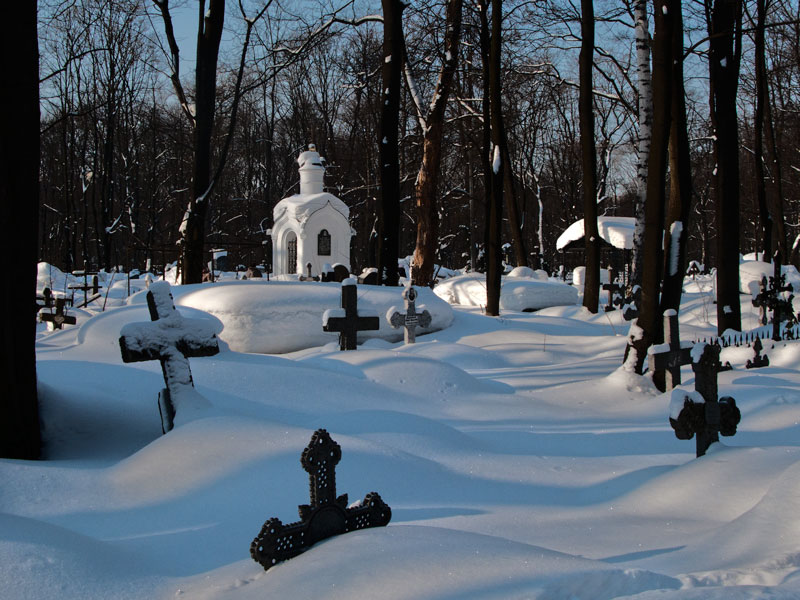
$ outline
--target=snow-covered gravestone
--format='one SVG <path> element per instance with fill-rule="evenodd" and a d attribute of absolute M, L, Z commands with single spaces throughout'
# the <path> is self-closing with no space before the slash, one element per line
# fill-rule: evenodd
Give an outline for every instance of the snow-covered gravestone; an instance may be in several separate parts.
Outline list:
<path fill-rule="evenodd" d="M 390 325 L 394 328 L 404 327 L 404 340 L 406 344 L 411 344 L 415 343 L 416 333 L 417 326 L 424 328 L 430 325 L 432 318 L 429 312 L 423 309 L 422 312 L 417 313 L 415 302 L 417 295 L 417 291 L 410 286 L 404 290 L 403 295 L 406 312 L 402 314 L 397 308 L 393 306 L 387 311 L 386 318 Z"/>
<path fill-rule="evenodd" d="M 336 497 L 335 468 L 341 458 L 341 447 L 333 440 L 325 429 L 315 431 L 308 445 L 301 454 L 301 466 L 309 474 L 310 504 L 298 506 L 300 521 L 284 525 L 277 517 L 266 521 L 257 537 L 251 542 L 250 556 L 267 570 L 276 564 L 300 554 L 317 542 L 333 536 L 361 529 L 387 525 L 391 518 L 391 509 L 376 492 L 369 492 L 359 504 L 349 507 L 347 494 Z"/>
<path fill-rule="evenodd" d="M 691 351 L 692 367 L 695 374 L 695 392 L 688 394 L 680 390 L 674 390 L 672 395 L 669 420 L 677 438 L 687 440 L 696 435 L 696 456 L 700 457 L 704 455 L 712 443 L 719 441 L 719 435 L 730 436 L 735 434 L 741 415 L 734 399 L 730 397 L 717 398 L 718 392 L 717 375 L 721 367 L 719 359 L 720 350 L 718 346 L 698 342 Z"/>
<path fill-rule="evenodd" d="M 673 309 L 669 309 L 664 312 L 664 337 L 666 343 L 651 347 L 649 352 L 651 359 L 651 367 L 654 373 L 665 372 L 665 392 L 670 390 L 681 384 L 680 366 L 692 363 L 691 354 L 692 342 L 680 342 L 678 318 L 677 312 Z M 660 381 L 660 376 L 656 376 L 655 380 Z"/>
<path fill-rule="evenodd" d="M 175 308 L 169 282 L 157 281 L 150 286 L 146 298 L 152 322 L 129 323 L 121 329 L 119 341 L 123 362 L 127 363 L 154 360 L 160 360 L 166 388 L 159 393 L 158 403 L 162 421 L 162 430 L 165 434 L 173 428 L 174 418 L 181 405 L 198 404 L 202 399 L 194 389 L 188 358 L 215 355 L 220 351 L 214 327 L 204 320 L 183 318 Z"/>
<path fill-rule="evenodd" d="M 357 331 L 379 330 L 379 319 L 377 315 L 368 314 L 364 311 L 359 311 L 357 307 L 357 287 L 355 278 L 347 278 L 342 282 L 341 295 L 341 307 L 337 309 L 327 309 L 323 315 L 323 330 L 327 332 L 339 332 L 340 351 L 355 350 L 357 346 Z"/>

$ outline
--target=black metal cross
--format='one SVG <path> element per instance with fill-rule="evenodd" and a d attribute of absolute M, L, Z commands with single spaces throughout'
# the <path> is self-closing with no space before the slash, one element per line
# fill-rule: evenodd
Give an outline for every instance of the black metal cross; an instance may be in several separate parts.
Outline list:
<path fill-rule="evenodd" d="M 770 302 L 770 297 L 771 293 L 768 287 L 767 279 L 764 275 L 759 284 L 759 292 L 751 299 L 751 305 L 760 309 L 760 323 L 762 326 L 767 324 L 768 320 L 767 313 Z"/>
<path fill-rule="evenodd" d="M 746 363 L 746 369 L 759 368 L 769 366 L 769 357 L 765 354 L 762 355 L 763 346 L 760 338 L 757 337 L 753 343 L 754 356 L 752 360 L 748 359 Z"/>
<path fill-rule="evenodd" d="M 51 309 L 54 305 L 54 298 L 51 290 L 49 287 L 45 287 L 41 295 L 36 295 L 36 311 L 37 313 L 44 308 Z M 43 301 L 40 305 L 39 301 Z"/>
<path fill-rule="evenodd" d="M 61 330 L 64 324 L 76 325 L 76 318 L 77 317 L 65 314 L 64 310 L 66 299 L 64 298 L 55 298 L 55 312 L 45 313 L 41 313 L 40 318 L 42 322 L 53 322 L 53 329 Z"/>
<path fill-rule="evenodd" d="M 696 456 L 700 457 L 704 455 L 712 443 L 719 441 L 719 434 L 726 436 L 733 436 L 742 417 L 734 399 L 726 396 L 717 400 L 718 391 L 717 376 L 721 366 L 719 360 L 720 348 L 714 345 L 702 344 L 697 347 L 702 350 L 702 354 L 693 361 L 692 366 L 695 376 L 695 390 L 703 398 L 700 403 L 690 396 L 686 396 L 677 418 L 670 417 L 670 424 L 674 430 L 677 438 L 687 440 L 696 434 Z"/>
<path fill-rule="evenodd" d="M 664 338 L 669 348 L 650 352 L 652 368 L 654 372 L 654 380 L 658 386 L 661 380 L 657 373 L 664 372 L 665 392 L 681 384 L 680 366 L 691 364 L 691 351 L 693 344 L 689 343 L 681 344 L 679 337 L 679 328 L 677 311 L 669 309 L 664 312 Z"/>
<path fill-rule="evenodd" d="M 375 316 L 360 316 L 357 306 L 357 287 L 354 278 L 349 278 L 342 281 L 341 296 L 341 310 L 326 310 L 323 316 L 323 330 L 327 332 L 339 332 L 340 351 L 355 350 L 357 346 L 357 331 L 379 330 L 379 318 Z"/>
<path fill-rule="evenodd" d="M 428 327 L 433 319 L 427 310 L 423 310 L 420 314 L 416 310 L 415 301 L 417 297 L 417 292 L 413 287 L 409 287 L 404 290 L 403 295 L 405 302 L 406 313 L 401 313 L 393 306 L 387 313 L 387 319 L 393 328 L 404 327 L 404 340 L 406 344 L 410 344 L 415 343 L 416 333 L 416 327 Z"/>
<path fill-rule="evenodd" d="M 781 321 L 791 318 L 793 310 L 792 299 L 793 301 L 793 285 L 785 283 L 785 276 L 782 272 L 782 265 L 781 254 L 778 249 L 773 256 L 774 274 L 770 279 L 769 294 L 767 300 L 769 308 L 773 310 L 772 321 L 773 328 L 772 335 L 772 339 L 778 342 L 781 338 Z M 788 298 L 785 298 L 780 295 L 783 292 L 789 292 Z"/>
<path fill-rule="evenodd" d="M 621 308 L 624 303 L 623 291 L 626 287 L 615 282 L 610 282 L 612 283 L 603 284 L 602 289 L 608 292 L 608 301 L 604 309 L 607 312 Z"/>
<path fill-rule="evenodd" d="M 271 518 L 266 521 L 257 537 L 251 542 L 250 556 L 267 570 L 276 564 L 300 554 L 317 542 L 327 538 L 354 530 L 387 525 L 391 518 L 391 509 L 376 492 L 367 493 L 360 505 L 348 508 L 348 494 L 336 495 L 335 468 L 341 458 L 341 447 L 333 440 L 325 429 L 319 429 L 313 433 L 310 443 L 301 454 L 301 466 L 309 474 L 310 504 L 298 506 L 300 521 L 284 525 L 278 518 Z"/>
<path fill-rule="evenodd" d="M 625 297 L 624 304 L 622 307 L 623 318 L 627 321 L 631 321 L 639 316 L 639 308 L 641 305 L 641 296 L 642 288 L 638 285 L 633 285 L 629 291 L 628 295 Z"/>
<path fill-rule="evenodd" d="M 184 319 L 175 308 L 169 282 L 159 281 L 151 284 L 146 297 L 152 322 L 129 323 L 121 329 L 119 341 L 123 362 L 127 363 L 154 360 L 160 360 L 166 388 L 159 393 L 158 403 L 162 421 L 162 431 L 166 433 L 172 429 L 178 400 L 185 388 L 194 388 L 188 358 L 210 356 L 219 353 L 218 341 L 213 327 L 205 321 L 198 319 Z"/>

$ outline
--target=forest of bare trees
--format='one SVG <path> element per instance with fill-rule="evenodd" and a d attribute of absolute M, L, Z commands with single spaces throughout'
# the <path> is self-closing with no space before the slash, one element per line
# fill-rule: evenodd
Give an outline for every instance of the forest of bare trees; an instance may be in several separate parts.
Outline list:
<path fill-rule="evenodd" d="M 327 161 L 327 186 L 349 205 L 356 234 L 352 256 L 355 267 L 377 266 L 377 229 L 383 232 L 382 149 L 385 96 L 383 10 L 391 12 L 402 53 L 391 58 L 406 73 L 397 89 L 396 210 L 390 214 L 400 257 L 417 252 L 425 283 L 431 278 L 432 263 L 486 271 L 485 206 L 491 195 L 484 135 L 492 60 L 499 60 L 505 147 L 501 243 L 507 263 L 556 268 L 565 259 L 555 251 L 554 240 L 596 198 L 598 214 L 632 216 L 641 192 L 637 178 L 640 118 L 636 31 L 636 2 L 589 2 L 595 32 L 591 92 L 595 174 L 586 178 L 579 126 L 581 6 L 568 2 L 466 3 L 462 9 L 447 1 L 415 3 L 402 9 L 345 3 L 340 6 L 229 3 L 219 60 L 213 63 L 214 88 L 208 88 L 207 55 L 166 36 L 163 15 L 176 10 L 165 0 L 47 0 L 40 3 L 41 159 L 40 258 L 68 270 L 88 264 L 96 268 L 141 268 L 178 260 L 192 206 L 202 197 L 200 255 L 191 278 L 211 248 L 227 248 L 240 263 L 263 263 L 272 206 L 296 186 L 295 155 L 308 143 L 315 142 Z M 686 129 L 691 168 L 688 256 L 710 267 L 716 264 L 717 207 L 737 208 L 740 252 L 791 247 L 798 232 L 800 53 L 797 3 L 760 0 L 752 3 L 708 1 L 685 6 L 681 63 L 685 74 Z M 721 198 L 712 180 L 736 162 L 738 181 L 729 181 Z M 215 2 L 195 16 L 185 8 L 177 14 L 206 24 L 198 39 L 203 40 Z M 486 55 L 495 22 L 501 32 L 498 58 Z M 207 145 L 208 165 L 197 171 L 198 143 Z M 716 57 L 722 43 L 732 46 L 729 64 Z M 726 152 L 718 157 L 715 130 L 731 138 L 718 145 Z M 719 127 L 718 118 L 730 119 L 733 110 L 734 127 Z M 735 26 L 728 43 L 718 30 Z M 722 201 L 736 191 L 741 201 Z M 425 221 L 424 244 L 417 227 Z M 215 100 L 204 100 L 207 87 Z"/>

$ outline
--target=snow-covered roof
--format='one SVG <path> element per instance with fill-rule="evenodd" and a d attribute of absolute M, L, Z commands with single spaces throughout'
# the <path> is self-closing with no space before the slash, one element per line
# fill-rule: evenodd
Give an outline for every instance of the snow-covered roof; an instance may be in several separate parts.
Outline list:
<path fill-rule="evenodd" d="M 633 236 L 635 224 L 635 219 L 632 217 L 606 217 L 598 217 L 598 231 L 602 239 L 616 248 L 623 249 L 631 249 L 633 245 Z M 557 240 L 556 245 L 556 249 L 560 251 L 572 242 L 582 239 L 584 235 L 584 223 L 582 218 L 568 227 Z"/>
<path fill-rule="evenodd" d="M 281 200 L 275 207 L 273 211 L 273 218 L 275 222 L 286 216 L 291 219 L 297 220 L 301 225 L 305 224 L 313 214 L 329 205 L 333 209 L 338 212 L 347 220 L 349 220 L 349 209 L 345 203 L 335 196 L 326 192 L 312 194 L 297 194 Z"/>

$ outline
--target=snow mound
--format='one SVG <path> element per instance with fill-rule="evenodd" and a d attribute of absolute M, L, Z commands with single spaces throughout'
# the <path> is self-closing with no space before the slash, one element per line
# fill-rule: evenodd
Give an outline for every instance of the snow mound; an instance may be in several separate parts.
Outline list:
<path fill-rule="evenodd" d="M 201 286 L 185 286 L 172 288 L 176 303 L 208 312 L 218 318 L 225 325 L 219 336 L 233 351 L 253 353 L 285 353 L 323 345 L 337 340 L 337 334 L 324 332 L 322 328 L 322 317 L 326 310 L 339 308 L 341 300 L 341 285 L 337 283 L 309 283 L 242 281 L 233 281 Z M 378 286 L 360 286 L 358 290 L 358 309 L 361 314 L 385 314 L 390 307 L 402 301 L 402 288 L 390 288 Z M 417 310 L 427 309 L 432 315 L 431 326 L 417 329 L 417 335 L 448 328 L 453 319 L 452 308 L 433 294 L 430 290 L 419 288 Z M 393 342 L 403 340 L 403 329 L 393 329 L 385 319 L 380 319 L 380 330 L 359 333 L 359 341 L 377 337 Z"/>
<path fill-rule="evenodd" d="M 623 249 L 631 249 L 633 246 L 633 237 L 635 225 L 635 219 L 632 217 L 598 217 L 597 222 L 598 231 L 602 239 L 616 248 Z M 571 242 L 582 239 L 584 235 L 584 223 L 582 218 L 568 227 L 558 238 L 556 244 L 556 248 L 560 251 Z"/>
<path fill-rule="evenodd" d="M 745 261 L 739 265 L 740 292 L 747 294 L 755 294 L 759 292 L 762 277 L 771 277 L 774 273 L 774 268 L 772 263 L 757 261 Z M 800 290 L 800 274 L 793 265 L 787 265 L 782 267 L 782 272 L 786 277 L 786 283 L 791 284 L 794 290 Z"/>
<path fill-rule="evenodd" d="M 521 277 L 504 278 L 501 287 L 500 310 L 523 312 L 554 306 L 577 304 L 578 299 L 577 290 L 573 287 L 559 282 L 533 280 Z M 474 306 L 486 306 L 486 285 L 485 276 L 478 274 L 465 274 L 447 280 L 434 288 L 435 294 L 451 304 Z"/>
<path fill-rule="evenodd" d="M 593 600 L 605 600 L 654 589 L 677 589 L 681 585 L 677 579 L 640 570 L 625 570 L 601 563 L 495 537 L 431 527 L 390 525 L 386 527 L 359 531 L 320 543 L 302 555 L 273 567 L 267 574 L 257 573 L 247 564 L 237 563 L 218 570 L 211 584 L 206 576 L 187 579 L 182 587 L 188 598 L 205 599 L 315 598 L 320 597 L 335 599 L 366 598 L 380 599 L 509 598 Z"/>

